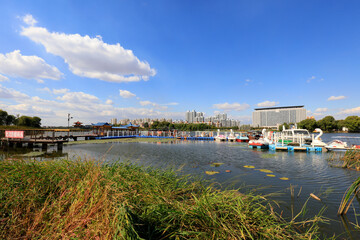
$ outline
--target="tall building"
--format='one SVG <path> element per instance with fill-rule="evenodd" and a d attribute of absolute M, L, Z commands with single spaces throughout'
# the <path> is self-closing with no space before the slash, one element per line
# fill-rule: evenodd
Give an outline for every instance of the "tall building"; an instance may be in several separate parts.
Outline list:
<path fill-rule="evenodd" d="M 306 119 L 306 109 L 304 109 L 304 106 L 287 106 L 283 107 L 260 108 L 258 108 L 253 112 L 252 117 L 252 127 L 276 127 L 284 123 L 297 123 L 301 121 Z"/>
<path fill-rule="evenodd" d="M 227 114 L 225 113 L 220 113 L 216 115 L 213 117 L 205 117 L 203 112 L 196 112 L 194 109 L 192 112 L 188 111 L 186 112 L 185 117 L 187 123 L 205 123 L 211 125 L 213 125 L 219 127 L 227 127 L 240 126 L 240 121 L 235 120 L 231 120 L 227 118 Z"/>

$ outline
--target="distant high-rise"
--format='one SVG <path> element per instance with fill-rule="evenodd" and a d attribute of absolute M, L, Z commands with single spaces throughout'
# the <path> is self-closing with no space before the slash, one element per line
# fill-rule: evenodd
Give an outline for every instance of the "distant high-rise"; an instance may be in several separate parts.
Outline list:
<path fill-rule="evenodd" d="M 262 108 L 253 109 L 255 110 L 252 115 L 252 121 L 253 119 L 252 127 L 276 127 L 284 123 L 297 123 L 305 119 L 306 119 L 306 109 L 304 109 L 304 106 L 287 106 L 285 107 L 280 107 Z"/>
<path fill-rule="evenodd" d="M 221 127 L 227 127 L 240 126 L 240 121 L 236 120 L 231 120 L 227 118 L 227 114 L 225 113 L 220 113 L 213 117 L 205 117 L 203 112 L 196 112 L 194 109 L 192 112 L 188 111 L 186 112 L 185 117 L 187 123 L 205 123 Z"/>

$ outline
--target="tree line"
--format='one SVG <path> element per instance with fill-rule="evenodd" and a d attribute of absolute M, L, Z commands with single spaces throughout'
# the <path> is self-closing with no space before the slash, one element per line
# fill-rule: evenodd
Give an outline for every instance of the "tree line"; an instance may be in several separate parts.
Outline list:
<path fill-rule="evenodd" d="M 40 118 L 36 116 L 32 117 L 26 116 L 20 116 L 18 115 L 16 116 L 8 114 L 6 111 L 0 109 L 0 125 L 3 126 L 9 126 L 13 125 L 18 126 L 24 126 L 29 127 L 40 128 L 41 126 L 41 118 Z"/>
<path fill-rule="evenodd" d="M 144 123 L 144 129 L 154 130 L 167 131 L 172 130 L 185 131 L 200 131 L 218 129 L 231 129 L 238 130 L 238 126 L 234 127 L 226 128 L 223 127 L 221 128 L 213 126 L 203 123 L 196 124 L 176 123 L 172 123 L 165 121 L 159 122 L 161 121 L 154 121 L 151 126 L 147 123 L 148 122 Z"/>
<path fill-rule="evenodd" d="M 322 119 L 317 121 L 314 119 L 306 119 L 298 123 L 297 124 L 298 128 L 306 129 L 310 131 L 314 131 L 317 127 L 327 132 L 342 131 L 344 127 L 348 129 L 348 132 L 360 132 L 360 117 L 358 116 L 349 116 L 342 120 L 337 120 L 332 116 L 327 116 Z M 285 124 L 282 125 L 289 129 L 289 124 L 283 123 Z M 280 126 L 279 130 L 282 130 L 282 126 Z"/>

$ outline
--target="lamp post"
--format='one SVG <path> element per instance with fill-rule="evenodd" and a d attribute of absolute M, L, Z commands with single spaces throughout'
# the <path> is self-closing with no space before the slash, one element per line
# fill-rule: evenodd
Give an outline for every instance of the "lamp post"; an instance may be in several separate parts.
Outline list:
<path fill-rule="evenodd" d="M 74 118 L 72 117 L 70 117 L 70 113 L 68 113 L 68 129 L 70 126 L 70 119 Z"/>

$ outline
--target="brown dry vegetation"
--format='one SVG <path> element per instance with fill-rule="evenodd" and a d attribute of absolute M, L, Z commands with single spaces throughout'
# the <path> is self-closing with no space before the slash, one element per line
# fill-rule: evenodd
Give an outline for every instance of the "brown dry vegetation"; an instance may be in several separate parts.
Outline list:
<path fill-rule="evenodd" d="M 188 182 L 186 176 L 180 177 L 173 172 L 148 169 L 133 165 L 119 163 L 108 165 L 81 159 L 73 160 L 39 161 L 14 159 L 14 160 L 0 160 L 0 239 L 309 239 L 316 238 L 317 225 L 312 225 L 305 231 L 300 231 L 297 224 L 286 222 L 272 211 L 271 207 L 262 197 L 249 194 L 243 195 L 236 191 L 220 191 L 211 187 L 206 187 L 199 181 Z"/>

